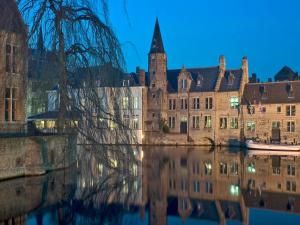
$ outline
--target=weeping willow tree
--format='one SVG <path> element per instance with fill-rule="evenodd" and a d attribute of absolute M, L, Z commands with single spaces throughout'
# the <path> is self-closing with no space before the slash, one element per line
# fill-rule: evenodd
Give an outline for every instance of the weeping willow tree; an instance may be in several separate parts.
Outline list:
<path fill-rule="evenodd" d="M 55 56 L 58 81 L 58 109 L 57 130 L 61 134 L 75 127 L 81 144 L 85 151 L 98 151 L 97 157 L 104 162 L 106 166 L 119 171 L 119 167 L 114 167 L 115 161 L 130 160 L 137 160 L 132 147 L 128 149 L 119 148 L 112 150 L 106 148 L 100 150 L 99 144 L 136 143 L 136 136 L 130 124 L 123 120 L 124 110 L 121 103 L 124 96 L 129 100 L 128 105 L 131 105 L 131 93 L 130 88 L 121 85 L 124 74 L 125 63 L 120 44 L 110 25 L 107 1 L 103 0 L 17 0 L 22 15 L 29 27 L 29 42 L 32 46 L 37 40 L 42 27 L 45 51 L 49 51 Z M 78 158 L 88 160 L 89 154 L 82 153 Z M 132 111 L 129 106 L 126 113 L 132 115 Z"/>

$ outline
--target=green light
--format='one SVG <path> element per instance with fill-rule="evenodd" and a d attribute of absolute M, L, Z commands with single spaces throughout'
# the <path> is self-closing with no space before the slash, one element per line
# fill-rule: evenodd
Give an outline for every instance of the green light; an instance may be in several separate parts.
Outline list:
<path fill-rule="evenodd" d="M 254 164 L 249 164 L 247 168 L 247 171 L 250 173 L 255 173 L 256 171 Z"/>
<path fill-rule="evenodd" d="M 230 194 L 233 196 L 238 196 L 240 192 L 240 189 L 238 185 L 230 185 Z"/>

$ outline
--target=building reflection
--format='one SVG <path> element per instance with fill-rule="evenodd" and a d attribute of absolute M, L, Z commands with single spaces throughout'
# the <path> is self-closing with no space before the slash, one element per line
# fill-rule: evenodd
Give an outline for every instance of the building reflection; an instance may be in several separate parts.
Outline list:
<path fill-rule="evenodd" d="M 145 150 L 147 159 L 149 163 L 148 170 L 148 182 L 150 207 L 150 225 L 159 225 L 168 224 L 168 219 L 172 219 L 176 218 L 187 223 L 187 225 L 189 220 L 208 220 L 221 224 L 226 224 L 230 219 L 245 224 L 249 224 L 249 208 L 255 208 L 277 210 L 287 212 L 300 213 L 299 176 L 299 162 L 300 158 L 296 157 L 264 156 L 253 156 L 244 155 L 244 152 L 225 149 L 221 149 L 209 150 L 205 148 L 169 147 L 153 149 L 150 151 Z"/>
<path fill-rule="evenodd" d="M 210 221 L 216 224 L 229 224 L 230 220 L 245 225 L 249 224 L 250 209 L 281 211 L 287 213 L 300 213 L 300 195 L 299 185 L 300 157 L 288 156 L 248 155 L 238 149 L 210 149 L 206 147 L 143 147 L 144 156 L 140 146 L 135 153 L 137 160 L 132 160 L 126 157 L 113 163 L 109 167 L 102 161 L 101 151 L 87 152 L 79 157 L 76 168 L 48 174 L 44 176 L 24 178 L 0 182 L 0 225 L 27 224 L 56 224 L 141 224 L 160 225 L 171 224 L 175 221 L 187 224 L 193 221 Z M 128 147 L 124 146 L 122 152 L 126 152 Z M 113 148 L 106 152 L 114 152 Z"/>

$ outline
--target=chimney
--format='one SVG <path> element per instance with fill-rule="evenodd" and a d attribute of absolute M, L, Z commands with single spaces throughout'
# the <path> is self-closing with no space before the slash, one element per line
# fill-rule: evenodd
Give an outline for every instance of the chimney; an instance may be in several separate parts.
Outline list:
<path fill-rule="evenodd" d="M 146 80 L 145 75 L 145 70 L 139 69 L 138 73 L 136 74 L 138 74 L 139 82 L 141 86 L 145 86 L 145 78 Z"/>
<path fill-rule="evenodd" d="M 246 56 L 245 55 L 242 59 L 242 67 L 243 75 L 243 79 L 245 83 L 248 83 L 249 79 L 248 78 L 248 60 Z"/>
<path fill-rule="evenodd" d="M 224 55 L 221 55 L 219 58 L 219 64 L 220 70 L 224 71 L 225 73 L 226 68 L 226 64 Z"/>

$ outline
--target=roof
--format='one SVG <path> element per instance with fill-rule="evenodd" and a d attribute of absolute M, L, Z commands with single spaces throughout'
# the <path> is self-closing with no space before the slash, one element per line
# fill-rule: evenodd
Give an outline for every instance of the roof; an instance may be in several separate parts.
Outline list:
<path fill-rule="evenodd" d="M 290 67 L 286 66 L 284 66 L 275 76 L 275 81 L 290 81 L 297 80 L 298 78 L 298 74 L 293 71 Z"/>
<path fill-rule="evenodd" d="M 1 0 L 0 3 L 0 30 L 5 30 L 11 32 L 18 33 L 27 34 L 27 29 L 19 12 L 17 4 L 15 0 Z"/>
<path fill-rule="evenodd" d="M 222 78 L 219 91 L 223 92 L 230 91 L 238 91 L 240 87 L 243 72 L 242 69 L 239 69 L 235 70 L 230 70 L 226 71 L 224 77 Z"/>
<path fill-rule="evenodd" d="M 215 67 L 193 68 L 187 68 L 186 70 L 191 74 L 192 80 L 190 92 L 214 92 L 218 78 L 219 74 L 219 66 L 213 66 Z M 237 91 L 239 90 L 242 77 L 242 69 L 237 69 L 235 70 L 227 70 L 223 78 L 222 78 L 220 87 L 219 91 L 225 92 L 226 91 Z M 178 77 L 180 73 L 181 69 L 175 69 L 171 70 L 167 70 L 168 90 L 170 93 L 178 91 Z"/>
<path fill-rule="evenodd" d="M 242 105 L 253 104 L 269 104 L 292 103 L 296 103 L 300 102 L 300 81 L 286 81 L 284 82 L 280 82 L 258 83 L 249 83 L 245 85 L 245 87 L 242 99 Z"/>
<path fill-rule="evenodd" d="M 159 23 L 157 18 L 156 20 L 153 36 L 151 45 L 150 50 L 149 54 L 150 53 L 165 53 L 165 52 L 161 35 Z"/>

